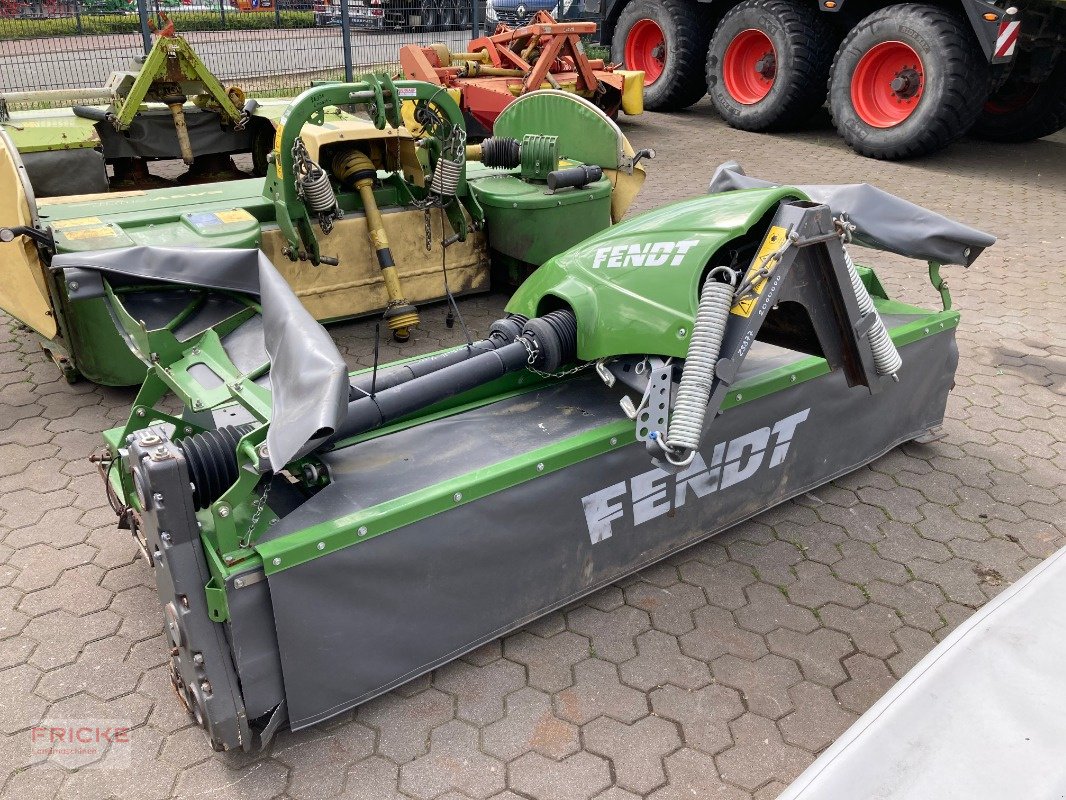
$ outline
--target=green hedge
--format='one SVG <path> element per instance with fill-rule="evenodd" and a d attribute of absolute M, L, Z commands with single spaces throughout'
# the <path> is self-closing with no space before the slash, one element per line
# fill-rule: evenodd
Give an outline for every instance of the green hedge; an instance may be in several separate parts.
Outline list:
<path fill-rule="evenodd" d="M 138 33 L 140 29 L 138 16 L 134 14 L 82 14 L 80 31 L 76 17 L 45 19 L 0 19 L 0 40 L 4 40 L 85 34 Z M 179 33 L 186 33 L 191 31 L 272 29 L 278 27 L 275 13 L 271 11 L 243 13 L 227 7 L 224 25 L 220 13 L 205 11 L 179 11 L 172 16 Z M 314 20 L 312 11 L 280 11 L 280 28 L 314 28 Z"/>

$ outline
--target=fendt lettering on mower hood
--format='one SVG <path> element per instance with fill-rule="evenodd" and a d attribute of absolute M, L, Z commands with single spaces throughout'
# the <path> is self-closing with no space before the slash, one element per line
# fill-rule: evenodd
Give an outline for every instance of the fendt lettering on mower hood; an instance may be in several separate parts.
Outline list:
<path fill-rule="evenodd" d="M 682 240 L 637 244 L 609 246 L 598 248 L 595 253 L 593 268 L 623 268 L 640 267 L 679 266 L 690 249 L 699 244 L 699 240 Z"/>
<path fill-rule="evenodd" d="M 716 491 L 724 490 L 750 478 L 761 468 L 769 451 L 768 470 L 780 466 L 784 461 L 797 428 L 809 416 L 809 407 L 782 419 L 770 427 L 764 427 L 714 446 L 709 465 L 698 451 L 689 466 L 675 476 L 657 467 L 583 497 L 582 502 L 591 542 L 595 544 L 612 536 L 612 521 L 622 518 L 628 510 L 635 527 L 685 505 L 690 490 L 699 500 Z"/>

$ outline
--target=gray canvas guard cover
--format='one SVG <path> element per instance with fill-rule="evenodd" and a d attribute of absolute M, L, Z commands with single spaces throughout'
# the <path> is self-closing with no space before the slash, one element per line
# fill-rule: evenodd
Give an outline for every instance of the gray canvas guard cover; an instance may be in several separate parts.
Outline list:
<path fill-rule="evenodd" d="M 260 250 L 240 249 L 179 248 L 143 246 L 131 248 L 56 255 L 51 261 L 51 270 L 84 270 L 121 275 L 156 282 L 222 290 L 258 296 L 261 302 L 264 344 L 272 365 L 269 375 L 272 409 L 267 442 L 272 469 L 279 470 L 294 458 L 307 453 L 335 431 L 347 411 L 348 389 L 347 367 L 331 337 L 302 304 L 265 255 Z"/>
<path fill-rule="evenodd" d="M 948 264 L 971 265 L 984 249 L 995 243 L 996 237 L 948 218 L 865 183 L 830 185 L 795 185 L 813 201 L 828 204 L 834 216 L 844 213 L 855 226 L 854 239 L 856 243 L 908 257 Z M 726 162 L 716 169 L 707 190 L 712 193 L 744 189 L 773 187 L 781 184 L 747 176 L 737 162 Z"/>
<path fill-rule="evenodd" d="M 971 617 L 915 666 L 779 796 L 779 800 L 952 800 L 1002 800 L 1006 798 L 1061 798 L 1066 795 L 1066 760 L 1063 756 L 1066 705 L 1066 548 L 1058 551 Z"/>

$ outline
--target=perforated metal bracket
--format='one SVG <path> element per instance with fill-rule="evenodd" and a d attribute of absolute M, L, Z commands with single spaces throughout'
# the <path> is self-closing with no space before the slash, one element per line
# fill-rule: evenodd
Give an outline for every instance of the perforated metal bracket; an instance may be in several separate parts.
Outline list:
<path fill-rule="evenodd" d="M 637 441 L 647 441 L 654 434 L 665 438 L 668 427 L 671 401 L 672 381 L 672 363 L 654 357 L 648 359 L 649 366 L 648 381 L 635 421 L 636 437 Z"/>

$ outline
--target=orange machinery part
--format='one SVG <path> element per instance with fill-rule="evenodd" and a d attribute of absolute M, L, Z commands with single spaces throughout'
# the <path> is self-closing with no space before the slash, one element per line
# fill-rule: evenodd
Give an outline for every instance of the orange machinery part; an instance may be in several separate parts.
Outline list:
<path fill-rule="evenodd" d="M 539 11 L 527 25 L 513 29 L 501 24 L 493 35 L 474 39 L 466 50 L 473 54 L 482 54 L 483 64 L 491 68 L 517 71 L 514 76 L 467 76 L 469 61 L 453 65 L 442 53 L 440 46 L 404 45 L 400 51 L 400 64 L 406 78 L 425 81 L 446 87 L 462 88 L 461 108 L 490 131 L 496 118 L 516 96 L 549 85 L 573 84 L 579 93 L 595 96 L 601 92 L 603 84 L 614 87 L 620 98 L 625 80 L 601 60 L 588 60 L 580 43 L 580 36 L 595 33 L 597 26 L 594 22 L 556 22 L 547 11 Z"/>

